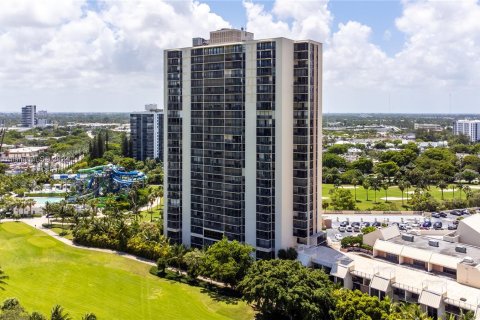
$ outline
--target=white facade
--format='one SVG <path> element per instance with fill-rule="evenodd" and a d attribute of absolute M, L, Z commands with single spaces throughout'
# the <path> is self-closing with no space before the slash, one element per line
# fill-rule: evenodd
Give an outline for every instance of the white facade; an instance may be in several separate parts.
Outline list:
<path fill-rule="evenodd" d="M 473 142 L 480 141 L 480 120 L 457 120 L 453 125 L 453 132 L 456 136 L 461 134 L 465 135 L 469 137 L 471 142 Z"/>

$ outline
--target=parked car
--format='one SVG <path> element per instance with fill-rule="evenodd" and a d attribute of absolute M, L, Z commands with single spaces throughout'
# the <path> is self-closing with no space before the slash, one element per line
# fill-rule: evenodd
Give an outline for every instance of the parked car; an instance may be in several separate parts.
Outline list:
<path fill-rule="evenodd" d="M 401 223 L 401 224 L 398 225 L 399 230 L 406 230 L 406 224 Z"/>
<path fill-rule="evenodd" d="M 339 241 L 343 239 L 343 236 L 340 234 L 336 234 L 335 237 L 335 239 Z"/>
<path fill-rule="evenodd" d="M 436 212 L 434 212 L 430 215 L 434 218 L 441 218 L 441 217 L 440 213 Z"/>
<path fill-rule="evenodd" d="M 337 229 L 341 232 L 345 232 L 346 231 L 345 227 L 341 226 Z"/>
<path fill-rule="evenodd" d="M 456 230 L 457 229 L 457 225 L 453 224 L 449 224 L 448 226 L 448 230 Z"/>
<path fill-rule="evenodd" d="M 420 224 L 418 223 L 412 223 L 411 226 L 413 228 L 420 228 Z"/>
<path fill-rule="evenodd" d="M 449 213 L 452 215 L 457 216 L 461 216 L 461 213 L 460 212 L 456 210 L 453 210 Z"/>
<path fill-rule="evenodd" d="M 347 226 L 346 229 L 347 232 L 353 232 L 353 227 L 349 226 Z"/>
<path fill-rule="evenodd" d="M 422 227 L 426 228 L 430 228 L 432 225 L 431 221 L 427 220 L 423 222 Z"/>
<path fill-rule="evenodd" d="M 345 227 L 349 225 L 349 222 L 347 221 L 342 221 L 340 224 L 341 227 Z"/>
<path fill-rule="evenodd" d="M 452 222 L 454 225 L 458 225 L 459 224 L 459 220 L 455 220 Z"/>
<path fill-rule="evenodd" d="M 353 227 L 360 227 L 360 222 L 352 222 L 351 225 Z"/>
<path fill-rule="evenodd" d="M 435 222 L 433 225 L 433 229 L 438 230 L 443 228 L 443 226 L 442 222 L 438 221 L 439 222 Z"/>
<path fill-rule="evenodd" d="M 370 222 L 363 222 L 362 224 L 362 228 L 371 226 Z"/>
<path fill-rule="evenodd" d="M 449 215 L 445 212 L 440 212 L 439 215 L 443 218 L 445 218 Z"/>
<path fill-rule="evenodd" d="M 377 227 L 381 227 L 382 225 L 380 222 L 376 221 L 372 223 L 372 226 Z"/>
<path fill-rule="evenodd" d="M 360 232 L 361 230 L 359 226 L 354 226 L 354 232 Z"/>

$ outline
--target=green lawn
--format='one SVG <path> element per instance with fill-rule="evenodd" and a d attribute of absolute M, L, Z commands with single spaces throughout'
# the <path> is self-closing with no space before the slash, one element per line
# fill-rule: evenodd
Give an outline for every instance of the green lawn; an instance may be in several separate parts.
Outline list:
<path fill-rule="evenodd" d="M 374 206 L 375 194 L 374 190 L 369 190 L 368 195 L 368 202 L 367 199 L 367 192 L 362 186 L 356 186 L 357 202 L 357 207 L 361 210 L 365 210 Z M 400 210 L 406 210 L 402 206 L 402 200 L 401 202 L 402 193 L 397 186 L 393 186 L 388 189 L 388 201 L 396 204 L 399 211 Z M 323 184 L 322 197 L 324 201 L 329 201 L 330 196 L 329 191 L 335 187 L 331 184 Z M 428 191 L 434 197 L 440 201 L 442 198 L 441 190 L 435 186 L 431 186 Z M 382 189 L 376 193 L 376 200 L 378 203 L 385 202 L 385 190 Z M 453 195 L 452 188 L 448 190 L 444 190 L 444 199 L 449 200 L 453 199 Z M 476 185 L 470 185 L 471 191 L 479 191 L 480 186 Z M 353 195 L 354 191 L 353 186 L 344 185 L 340 187 L 350 189 Z M 455 188 L 455 198 L 460 199 L 460 192 Z M 405 204 L 407 203 L 407 191 L 405 189 L 403 195 Z M 414 192 L 415 188 L 410 188 L 408 191 L 412 193 Z M 465 193 L 461 192 L 462 199 L 465 199 Z M 412 197 L 409 193 L 408 198 Z"/>
<path fill-rule="evenodd" d="M 152 207 L 150 212 L 150 207 L 146 210 L 140 212 L 141 217 L 141 221 L 150 222 L 152 218 L 154 222 L 161 218 L 161 214 L 163 211 L 163 200 L 162 198 L 157 207 L 157 203 L 155 202 Z"/>
<path fill-rule="evenodd" d="M 28 311 L 39 311 L 47 315 L 54 304 L 61 304 L 75 319 L 80 319 L 81 315 L 87 312 L 93 312 L 101 319 L 209 319 L 254 319 L 254 311 L 243 302 L 222 299 L 202 292 L 201 288 L 161 279 L 149 274 L 149 266 L 138 262 L 111 254 L 72 248 L 43 233 L 20 222 L 0 223 L 0 265 L 10 277 L 5 291 L 0 291 L 0 300 L 10 297 L 17 297 Z"/>

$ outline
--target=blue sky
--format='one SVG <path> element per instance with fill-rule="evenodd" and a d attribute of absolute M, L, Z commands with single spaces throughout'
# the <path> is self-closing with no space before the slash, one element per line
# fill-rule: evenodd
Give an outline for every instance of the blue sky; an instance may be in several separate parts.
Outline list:
<path fill-rule="evenodd" d="M 420 113 L 449 112 L 478 113 L 480 77 L 480 8 L 478 0 L 406 0 L 402 1 L 284 0 L 265 1 L 257 0 L 224 0 L 220 1 L 202 0 L 24 0 L 20 1 L 0 1 L 0 111 L 17 111 L 25 104 L 34 104 L 51 111 L 125 111 L 138 110 L 148 103 L 163 105 L 163 49 L 188 46 L 193 36 L 207 36 L 209 31 L 225 27 L 245 27 L 259 38 L 282 36 L 297 39 L 310 38 L 324 43 L 323 104 L 325 112 L 405 112 Z"/>

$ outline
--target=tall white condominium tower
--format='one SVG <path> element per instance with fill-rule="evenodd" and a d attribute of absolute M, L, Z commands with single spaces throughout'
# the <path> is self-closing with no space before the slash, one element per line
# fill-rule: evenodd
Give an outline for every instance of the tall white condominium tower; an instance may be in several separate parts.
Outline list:
<path fill-rule="evenodd" d="M 299 41 L 282 38 L 254 40 L 252 34 L 243 30 L 223 29 L 210 33 L 210 40 L 195 38 L 193 47 L 166 50 L 164 54 L 164 94 L 166 110 L 165 123 L 165 232 L 173 241 L 194 247 L 207 246 L 225 237 L 255 246 L 257 259 L 274 257 L 279 249 L 303 244 L 316 245 L 321 236 L 321 197 L 322 53 L 322 44 L 311 40 Z"/>
<path fill-rule="evenodd" d="M 27 105 L 27 106 L 21 108 L 21 123 L 22 127 L 34 127 L 36 124 L 36 105 Z"/>
<path fill-rule="evenodd" d="M 473 142 L 480 141 L 480 120 L 458 120 L 453 123 L 453 134 L 458 135 L 462 134 L 468 136 L 471 142 Z"/>

